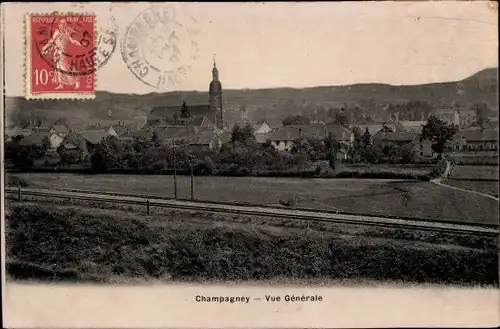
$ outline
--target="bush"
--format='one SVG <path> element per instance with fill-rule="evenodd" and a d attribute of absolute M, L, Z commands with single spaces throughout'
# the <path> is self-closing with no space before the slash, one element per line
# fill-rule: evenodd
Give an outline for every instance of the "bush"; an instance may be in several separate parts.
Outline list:
<path fill-rule="evenodd" d="M 205 173 L 210 174 L 212 174 L 214 170 L 214 164 L 212 160 L 209 156 L 206 156 L 203 163 L 203 166 Z"/>
<path fill-rule="evenodd" d="M 6 180 L 6 184 L 7 186 L 24 187 L 28 187 L 29 185 L 25 180 L 16 176 L 6 175 L 5 174 Z"/>
<path fill-rule="evenodd" d="M 430 175 L 431 178 L 437 178 L 443 176 L 444 172 L 445 173 L 448 163 L 446 159 L 441 159 L 435 166 Z"/>
<path fill-rule="evenodd" d="M 295 198 L 291 197 L 286 200 L 284 200 L 280 199 L 279 202 L 281 205 L 288 207 L 295 207 L 297 204 L 297 200 Z"/>

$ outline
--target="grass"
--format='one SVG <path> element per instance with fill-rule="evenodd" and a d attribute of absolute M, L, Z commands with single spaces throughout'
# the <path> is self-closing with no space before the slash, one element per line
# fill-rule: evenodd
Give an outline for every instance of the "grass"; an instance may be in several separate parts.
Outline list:
<path fill-rule="evenodd" d="M 174 212 L 149 216 L 115 210 L 8 202 L 6 218 L 6 274 L 15 279 L 62 280 L 77 281 L 88 280 L 105 282 L 114 277 L 137 278 L 182 281 L 265 281 L 284 277 L 291 280 L 345 279 L 387 281 L 401 281 L 410 283 L 436 283 L 498 285 L 498 255 L 495 247 L 496 239 L 481 242 L 475 247 L 462 247 L 458 245 L 441 245 L 442 241 L 426 242 L 409 241 L 405 233 L 372 228 L 362 230 L 351 227 L 320 230 L 314 229 L 273 227 L 213 221 L 212 214 L 206 214 L 202 221 L 200 215 Z M 481 240 L 486 239 L 468 236 L 461 239 Z M 420 232 L 425 237 L 436 233 Z M 292 225 L 292 221 L 280 225 Z"/>
<path fill-rule="evenodd" d="M 450 179 L 475 179 L 494 180 L 498 181 L 499 175 L 499 170 L 498 166 L 476 166 L 458 165 L 454 166 L 450 174 Z"/>
<path fill-rule="evenodd" d="M 451 186 L 474 191 L 489 194 L 498 197 L 499 193 L 498 194 L 499 186 L 498 182 L 492 181 L 476 181 L 456 180 L 448 179 L 445 183 Z"/>
<path fill-rule="evenodd" d="M 498 153 L 486 152 L 474 152 L 470 153 L 462 153 L 458 154 L 454 153 L 450 153 L 449 155 L 457 165 L 483 166 L 498 166 L 499 162 Z"/>
<path fill-rule="evenodd" d="M 341 165 L 338 169 L 340 173 L 356 173 L 363 174 L 367 173 L 378 174 L 390 173 L 402 175 L 424 176 L 428 174 L 433 170 L 434 166 L 432 165 L 390 165 L 386 164 L 376 165 L 355 164 L 353 165 Z"/>
<path fill-rule="evenodd" d="M 200 200 L 224 202 L 234 202 L 269 205 L 278 205 L 280 201 L 294 199 L 298 208 L 309 208 L 381 215 L 415 217 L 433 220 L 447 220 L 483 223 L 498 223 L 498 202 L 481 196 L 454 190 L 427 182 L 417 182 L 392 180 L 348 179 L 265 178 L 261 177 L 223 177 L 199 176 L 194 179 L 195 183 L 194 190 L 195 198 Z M 19 173 L 18 176 L 33 186 L 49 188 L 69 188 L 111 192 L 118 192 L 154 196 L 173 197 L 173 176 L 149 175 L 144 176 L 130 175 L 93 175 L 30 173 Z M 182 198 L 190 198 L 190 186 L 189 177 L 177 176 L 178 196 Z"/>

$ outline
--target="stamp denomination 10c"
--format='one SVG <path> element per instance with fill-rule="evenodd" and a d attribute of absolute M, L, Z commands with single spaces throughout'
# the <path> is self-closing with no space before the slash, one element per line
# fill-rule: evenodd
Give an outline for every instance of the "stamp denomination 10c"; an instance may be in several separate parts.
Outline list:
<path fill-rule="evenodd" d="M 71 99 L 93 98 L 95 85 L 95 48 L 94 15 L 84 14 L 49 14 L 35 15 L 27 15 L 26 38 L 26 99 L 48 99 L 52 98 Z"/>

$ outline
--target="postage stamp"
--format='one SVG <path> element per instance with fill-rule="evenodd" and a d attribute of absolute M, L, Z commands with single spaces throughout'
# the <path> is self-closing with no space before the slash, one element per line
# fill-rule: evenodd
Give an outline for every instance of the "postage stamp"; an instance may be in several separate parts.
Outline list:
<path fill-rule="evenodd" d="M 26 38 L 26 95 L 26 99 L 80 99 L 93 98 L 95 89 L 95 78 L 94 74 L 96 70 L 95 61 L 95 16 L 91 14 L 31 14 L 27 15 Z"/>
<path fill-rule="evenodd" d="M 184 80 L 193 63 L 198 57 L 199 47 L 196 38 L 197 31 L 195 19 L 187 14 L 177 12 L 175 8 L 170 6 L 153 6 L 140 13 L 127 29 L 121 44 L 121 51 L 124 62 L 136 78 L 148 85 L 161 90 L 167 90 Z"/>

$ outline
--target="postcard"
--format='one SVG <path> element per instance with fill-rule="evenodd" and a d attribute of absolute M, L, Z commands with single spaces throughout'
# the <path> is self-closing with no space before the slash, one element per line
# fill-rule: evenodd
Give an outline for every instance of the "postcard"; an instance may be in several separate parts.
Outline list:
<path fill-rule="evenodd" d="M 1 12 L 2 150 L 2 291 L 4 327 L 12 328 L 265 328 L 490 327 L 500 326 L 499 262 L 498 3 L 489 1 L 355 1 L 347 2 L 169 2 L 3 3 Z"/>

